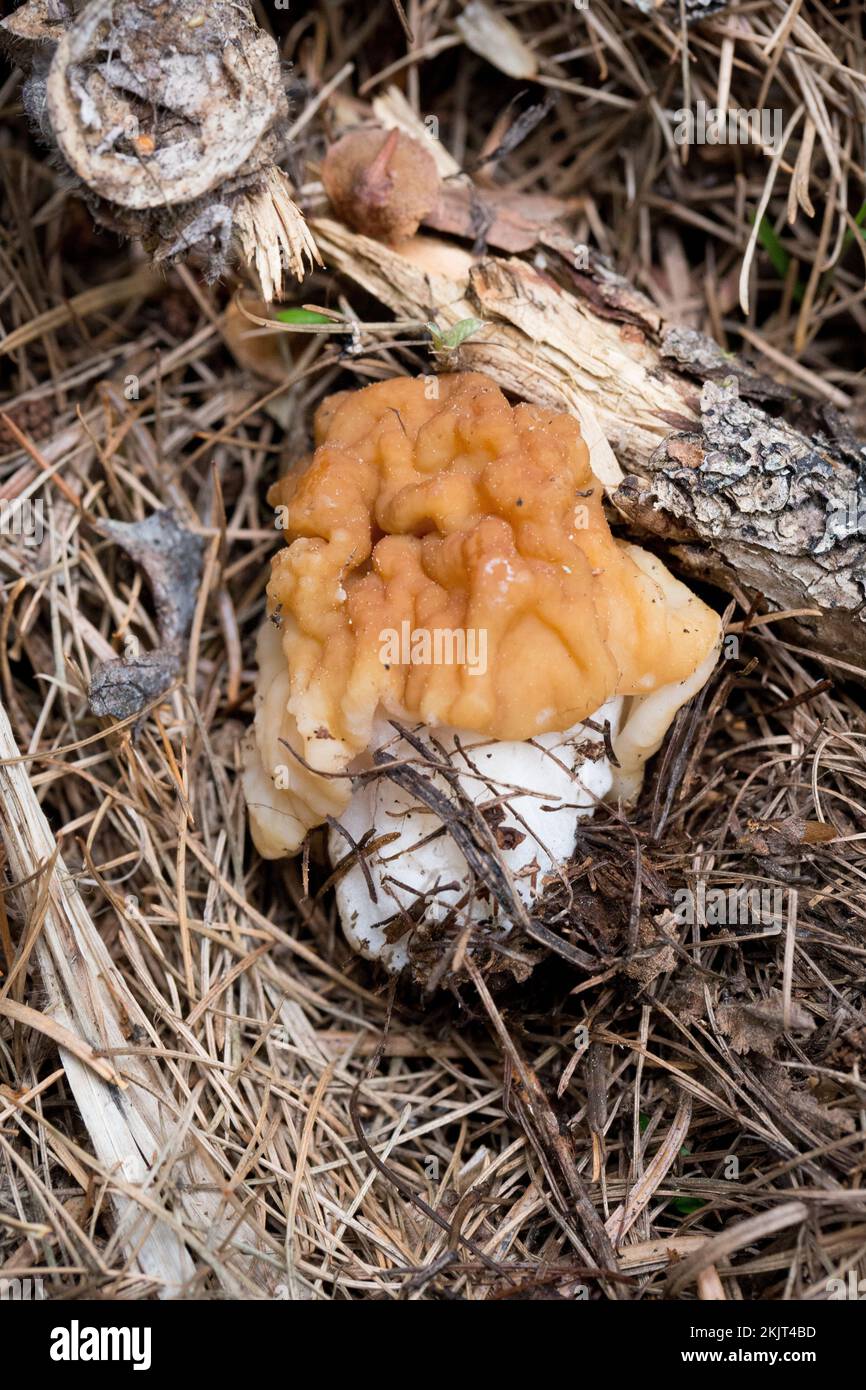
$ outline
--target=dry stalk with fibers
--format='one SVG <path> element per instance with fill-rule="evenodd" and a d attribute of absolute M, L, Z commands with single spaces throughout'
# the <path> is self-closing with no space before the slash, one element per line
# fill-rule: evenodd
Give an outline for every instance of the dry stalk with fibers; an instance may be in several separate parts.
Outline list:
<path fill-rule="evenodd" d="M 209 1266 L 227 1296 L 239 1297 L 268 1284 L 269 1269 L 254 1257 L 259 1238 L 221 1188 L 219 1168 L 195 1122 L 197 1089 L 180 1098 L 178 1065 L 161 1056 L 159 1035 L 109 955 L 36 797 L 4 707 L 0 702 L 0 827 L 10 878 L 27 924 L 28 944 L 0 992 L 0 1013 L 48 1035 L 58 1046 L 61 1061 L 93 1148 L 95 1159 L 76 1147 L 72 1171 L 103 1189 L 112 1209 L 113 1229 L 108 1248 L 103 1253 L 104 1270 L 110 1266 L 112 1249 L 123 1253 L 129 1275 L 143 1280 L 162 1297 L 180 1297 L 195 1277 L 198 1260 Z M 7 996 L 32 949 L 47 999 L 40 1011 L 14 1004 Z M 57 1133 L 61 1163 L 67 1144 Z M 249 1253 L 238 1252 L 239 1231 Z"/>

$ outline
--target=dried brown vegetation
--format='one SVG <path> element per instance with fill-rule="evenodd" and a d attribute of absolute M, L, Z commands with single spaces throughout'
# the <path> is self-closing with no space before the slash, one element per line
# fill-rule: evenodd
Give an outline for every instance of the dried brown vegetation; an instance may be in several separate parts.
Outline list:
<path fill-rule="evenodd" d="M 307 449 L 313 408 L 332 389 L 432 367 L 422 324 L 396 320 L 352 282 L 318 270 L 294 298 L 334 313 L 335 323 L 300 325 L 282 384 L 266 384 L 232 355 L 224 314 L 235 283 L 206 287 L 195 266 L 153 271 L 140 250 L 97 231 L 28 135 L 15 71 L 1 80 L 0 241 L 0 497 L 42 501 L 44 538 L 0 534 L 0 817 L 5 848 L 0 915 L 0 1276 L 41 1274 L 53 1295 L 115 1297 L 482 1298 L 572 1297 L 581 1285 L 595 1298 L 825 1298 L 828 1275 L 866 1269 L 864 1049 L 866 719 L 861 670 L 844 649 L 822 665 L 744 595 L 727 616 L 733 645 L 705 697 L 681 716 L 630 823 L 607 811 L 586 826 L 575 862 L 539 924 L 571 950 L 545 955 L 525 983 L 494 990 L 466 951 L 461 979 L 427 999 L 388 985 L 339 936 L 318 843 L 303 861 L 262 864 L 250 850 L 238 777 L 238 744 L 251 719 L 253 647 L 275 535 L 266 487 Z M 363 7 L 325 2 L 278 16 L 283 57 L 293 60 L 291 123 L 281 158 L 311 211 L 320 203 L 317 171 L 327 143 L 395 81 L 419 116 L 436 115 L 442 144 L 482 187 L 565 199 L 575 242 L 593 241 L 672 318 L 755 353 L 765 374 L 862 421 L 863 241 L 855 219 L 863 200 L 864 39 L 860 6 L 758 2 L 722 10 L 682 33 L 679 6 L 513 4 L 513 31 L 482 44 L 454 3 L 406 4 L 409 39 L 391 2 Z M 146 580 L 102 524 L 140 521 L 162 507 L 204 543 L 188 646 L 170 692 L 121 722 L 91 713 L 87 689 L 100 662 L 159 648 L 158 611 Z M 661 113 L 703 99 L 720 106 L 780 107 L 791 136 L 780 161 L 752 146 L 691 147 L 686 165 Z M 714 922 L 715 893 L 744 885 L 780 894 L 781 919 Z M 697 894 L 693 923 L 675 913 L 681 887 Z M 513 204 L 494 197 L 513 244 Z"/>

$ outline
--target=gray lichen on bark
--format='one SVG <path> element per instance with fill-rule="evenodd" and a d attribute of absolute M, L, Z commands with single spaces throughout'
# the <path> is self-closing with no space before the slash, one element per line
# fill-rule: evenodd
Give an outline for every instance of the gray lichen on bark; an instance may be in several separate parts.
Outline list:
<path fill-rule="evenodd" d="M 702 544 L 679 549 L 680 557 L 691 570 L 729 586 L 732 573 L 741 587 L 769 595 L 783 609 L 821 608 L 821 630 L 809 618 L 798 621 L 802 637 L 819 638 L 824 651 L 841 639 L 851 659 L 866 659 L 866 446 L 833 441 L 819 433 L 810 438 L 742 398 L 735 377 L 722 382 L 706 381 L 701 392 L 701 430 L 672 434 L 646 463 L 647 478 L 628 477 L 611 500 L 634 525 L 655 533 Z"/>
<path fill-rule="evenodd" d="M 696 329 L 680 325 L 667 326 L 661 336 L 660 353 L 662 360 L 714 381 L 734 376 L 742 395 L 755 399 L 768 400 L 790 400 L 790 389 L 748 366 L 743 359 L 728 351 L 723 350 L 715 340 Z"/>

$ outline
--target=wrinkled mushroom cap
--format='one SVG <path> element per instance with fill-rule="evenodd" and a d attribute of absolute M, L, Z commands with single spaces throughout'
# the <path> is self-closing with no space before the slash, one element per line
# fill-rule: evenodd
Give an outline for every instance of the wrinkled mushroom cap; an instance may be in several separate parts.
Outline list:
<path fill-rule="evenodd" d="M 286 546 L 274 559 L 267 594 L 285 664 L 285 713 L 306 766 L 296 765 L 307 782 L 312 771 L 338 775 L 367 747 L 377 712 L 403 721 L 448 726 L 503 740 L 520 740 L 570 728 L 616 696 L 646 696 L 664 686 L 690 680 L 718 643 L 719 618 L 653 557 L 612 537 L 602 510 L 602 493 L 575 419 L 527 404 L 512 407 L 491 379 L 472 373 L 433 378 L 391 380 L 327 399 L 316 416 L 316 453 L 272 490 L 271 501 L 284 512 Z M 383 632 L 398 632 L 411 630 L 485 634 L 486 670 L 445 663 L 419 664 L 383 660 Z M 348 780 L 327 780 L 328 811 L 350 792 Z M 321 805 L 310 804 L 309 826 L 323 820 Z"/>

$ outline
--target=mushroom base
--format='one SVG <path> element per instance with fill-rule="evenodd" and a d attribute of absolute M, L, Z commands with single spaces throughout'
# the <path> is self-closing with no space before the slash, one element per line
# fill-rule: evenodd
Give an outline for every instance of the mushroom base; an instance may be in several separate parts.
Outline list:
<path fill-rule="evenodd" d="M 478 807 L 490 827 L 516 892 L 530 910 L 552 875 L 562 874 L 575 849 L 579 824 L 614 788 L 614 774 L 601 731 L 608 721 L 614 738 L 618 731 L 624 701 L 620 697 L 607 702 L 592 718 L 596 730 L 581 722 L 565 732 L 542 735 L 529 742 L 497 741 L 439 726 L 420 731 L 438 759 L 445 753 L 455 776 L 436 771 L 386 720 L 377 721 L 372 749 L 352 764 L 349 772 L 360 776 L 373 769 L 372 752 L 380 752 L 413 768 L 447 800 L 456 818 L 466 817 L 467 801 Z M 409 962 L 413 932 L 452 919 L 456 931 L 471 923 L 486 923 L 504 939 L 511 929 L 485 885 L 477 881 L 459 845 L 438 814 L 384 771 L 357 783 L 348 806 L 328 835 L 331 863 L 350 865 L 338 880 L 336 894 L 341 922 L 350 944 L 367 958 L 380 961 L 390 972 L 400 972 Z"/>
<path fill-rule="evenodd" d="M 260 640 L 256 723 L 245 747 L 244 785 L 254 842 L 264 858 L 276 858 L 297 852 L 309 828 L 330 820 L 329 854 L 336 873 L 336 905 L 351 947 L 396 974 L 410 962 L 413 941 L 437 926 L 456 936 L 469 925 L 484 926 L 487 942 L 505 941 L 511 928 L 484 883 L 478 881 L 442 816 L 373 760 L 378 755 L 415 771 L 459 820 L 476 807 L 486 819 L 519 899 L 531 910 L 548 884 L 563 873 L 575 850 L 580 821 L 593 815 L 599 801 L 632 803 L 640 793 L 646 762 L 659 748 L 678 710 L 706 684 L 718 658 L 717 645 L 691 676 L 645 695 L 611 698 L 585 721 L 561 733 L 547 733 L 527 741 L 503 741 L 447 727 L 395 725 L 380 709 L 369 748 L 342 769 L 346 775 L 320 776 L 303 763 L 297 726 L 289 710 L 289 678 L 276 630 L 266 622 Z M 448 775 L 434 763 L 445 755 L 450 765 Z M 418 739 L 435 755 L 428 759 L 417 748 Z"/>

